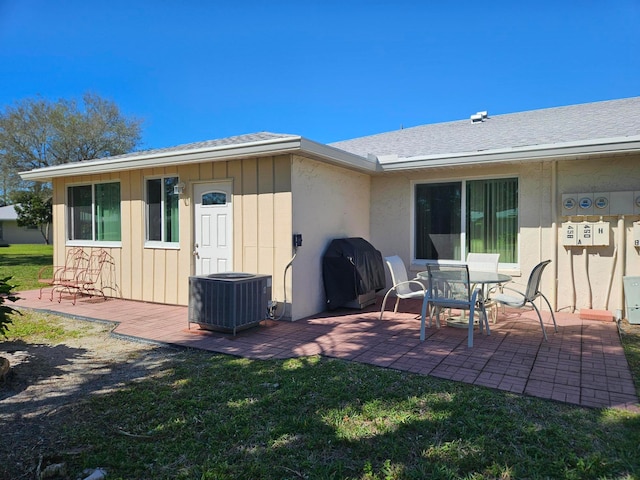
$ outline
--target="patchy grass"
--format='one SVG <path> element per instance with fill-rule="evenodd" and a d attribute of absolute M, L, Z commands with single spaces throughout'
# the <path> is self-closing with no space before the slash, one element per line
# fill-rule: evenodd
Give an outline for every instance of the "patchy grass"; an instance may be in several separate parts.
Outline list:
<path fill-rule="evenodd" d="M 182 353 L 162 375 L 95 398 L 78 408 L 64 431 L 65 447 L 71 451 L 83 449 L 80 456 L 71 460 L 78 468 L 99 465 L 107 467 L 111 478 L 216 478 L 277 479 L 292 478 L 351 478 L 355 479 L 440 478 L 631 478 L 640 475 L 640 416 L 617 410 L 591 410 L 437 379 L 336 360 L 313 357 L 283 361 L 252 361 L 194 351 Z"/>
<path fill-rule="evenodd" d="M 640 415 L 616 409 L 589 409 L 423 376 L 317 356 L 279 361 L 256 361 L 186 349 L 172 356 L 154 375 L 96 393 L 84 401 L 50 414 L 65 415 L 57 442 L 60 458 L 66 462 L 70 473 L 101 465 L 109 472 L 109 479 L 275 479 L 326 478 L 345 479 L 502 478 L 638 478 L 640 474 Z M 29 314 L 12 326 L 12 338 L 40 341 L 48 335 L 42 322 L 55 325 L 55 341 L 84 334 L 73 321 L 68 331 L 64 320 Z"/>
<path fill-rule="evenodd" d="M 12 323 L 9 327 L 6 336 L 6 341 L 14 341 L 19 340 L 26 343 L 48 343 L 53 344 L 60 343 L 73 338 L 78 338 L 82 336 L 91 329 L 89 324 L 84 325 L 77 322 L 73 328 L 69 327 L 70 323 L 65 319 L 56 315 L 45 314 L 27 310 L 20 310 L 20 315 L 12 315 Z"/>
<path fill-rule="evenodd" d="M 16 285 L 16 291 L 40 288 L 38 281 L 38 272 L 43 267 L 52 265 L 53 251 L 53 245 L 10 245 L 12 246 L 0 248 L 0 278 L 11 276 L 11 283 Z"/>
<path fill-rule="evenodd" d="M 620 327 L 619 329 L 622 343 L 629 366 L 633 376 L 638 396 L 640 396 L 640 325 L 631 325 L 625 319 L 620 323 Z"/>

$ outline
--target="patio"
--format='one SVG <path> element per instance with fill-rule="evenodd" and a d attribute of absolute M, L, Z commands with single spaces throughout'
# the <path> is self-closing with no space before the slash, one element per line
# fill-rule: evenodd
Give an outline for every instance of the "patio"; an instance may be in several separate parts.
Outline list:
<path fill-rule="evenodd" d="M 475 333 L 473 348 L 467 348 L 467 329 L 445 327 L 427 329 L 425 342 L 419 341 L 419 301 L 402 300 L 399 313 L 387 312 L 383 320 L 379 320 L 380 301 L 364 310 L 343 309 L 292 322 L 266 320 L 256 327 L 239 332 L 235 337 L 229 334 L 202 330 L 196 325 L 187 328 L 187 307 L 113 299 L 79 298 L 74 306 L 69 298 L 51 302 L 46 294 L 38 300 L 38 290 L 19 292 L 20 299 L 16 306 L 82 319 L 115 322 L 114 334 L 128 338 L 198 349 L 255 359 L 282 359 L 316 354 L 426 375 L 589 407 L 617 407 L 640 412 L 635 386 L 622 348 L 615 323 L 580 319 L 577 315 L 564 312 L 556 313 L 559 332 L 554 334 L 552 326 L 547 327 L 550 342 L 544 342 L 535 312 L 507 309 L 491 327 L 491 336 Z"/>

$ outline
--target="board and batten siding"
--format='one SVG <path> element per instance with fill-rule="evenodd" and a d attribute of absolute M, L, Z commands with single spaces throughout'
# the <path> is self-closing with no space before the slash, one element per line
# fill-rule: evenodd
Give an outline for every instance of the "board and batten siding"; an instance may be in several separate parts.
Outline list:
<path fill-rule="evenodd" d="M 115 277 L 122 298 L 161 303 L 188 305 L 188 278 L 195 270 L 193 251 L 193 210 L 192 197 L 194 184 L 219 181 L 230 181 L 233 185 L 233 270 L 238 271 L 273 275 L 273 295 L 282 298 L 284 292 L 281 274 L 292 254 L 291 236 L 292 214 L 291 185 L 291 158 L 288 154 L 274 157 L 253 158 L 229 161 L 205 162 L 197 164 L 116 172 L 108 174 L 60 178 L 53 181 L 54 243 L 54 265 L 63 265 L 68 248 L 66 244 L 66 186 L 75 184 L 119 181 L 121 190 L 121 246 L 107 248 L 115 262 Z M 145 248 L 145 179 L 160 176 L 177 176 L 186 186 L 179 204 L 179 248 Z M 89 242 L 85 248 L 89 252 L 92 247 Z"/>

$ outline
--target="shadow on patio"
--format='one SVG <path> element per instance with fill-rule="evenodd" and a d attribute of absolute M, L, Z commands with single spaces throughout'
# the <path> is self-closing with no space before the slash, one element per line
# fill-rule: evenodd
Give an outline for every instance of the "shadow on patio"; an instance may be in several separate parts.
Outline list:
<path fill-rule="evenodd" d="M 114 333 L 120 336 L 256 359 L 278 359 L 314 355 L 321 355 L 411 372 L 590 407 L 615 407 L 640 411 L 634 383 L 620 341 L 615 323 L 580 319 L 576 314 L 556 313 L 559 333 L 548 327 L 549 342 L 545 342 L 535 312 L 507 309 L 491 327 L 491 335 L 480 334 L 476 328 L 473 348 L 467 348 L 467 329 L 446 327 L 428 328 L 425 342 L 419 341 L 419 301 L 403 300 L 398 313 L 386 312 L 383 321 L 379 320 L 380 301 L 364 310 L 341 309 L 294 322 L 266 320 L 256 327 L 239 332 L 235 337 L 229 334 L 204 330 L 195 325 L 187 326 L 187 307 L 113 299 L 103 300 L 80 298 L 75 305 L 63 298 L 61 303 L 49 301 L 46 295 L 39 301 L 37 291 L 20 292 L 17 306 L 85 319 L 109 321 L 117 324 Z"/>

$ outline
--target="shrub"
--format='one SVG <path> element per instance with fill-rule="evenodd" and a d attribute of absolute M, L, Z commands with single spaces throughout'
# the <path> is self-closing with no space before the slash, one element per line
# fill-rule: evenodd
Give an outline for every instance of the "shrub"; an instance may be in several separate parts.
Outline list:
<path fill-rule="evenodd" d="M 14 302 L 20 297 L 15 296 L 11 291 L 16 287 L 8 282 L 12 277 L 0 278 L 0 336 L 6 336 L 6 334 L 8 327 L 12 322 L 10 315 L 19 312 L 13 308 L 5 304 L 6 300 Z"/>

